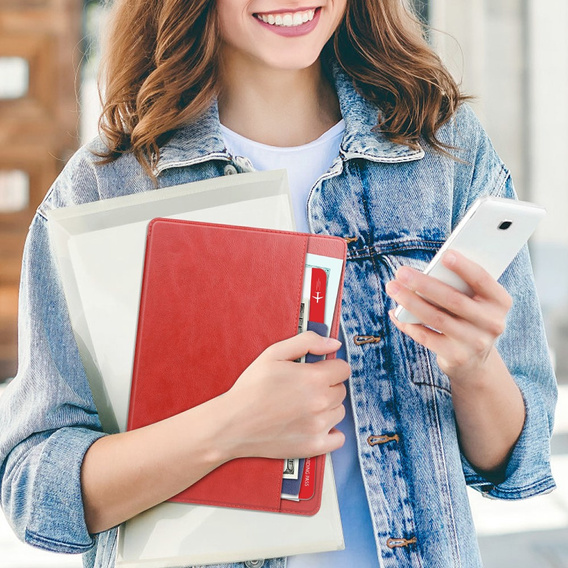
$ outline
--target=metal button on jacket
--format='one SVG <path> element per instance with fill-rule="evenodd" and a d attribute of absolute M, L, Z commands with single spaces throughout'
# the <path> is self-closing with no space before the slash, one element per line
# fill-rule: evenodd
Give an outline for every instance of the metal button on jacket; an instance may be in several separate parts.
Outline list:
<path fill-rule="evenodd" d="M 259 559 L 255 560 L 246 561 L 244 565 L 248 568 L 261 568 L 264 564 L 264 559 Z"/>

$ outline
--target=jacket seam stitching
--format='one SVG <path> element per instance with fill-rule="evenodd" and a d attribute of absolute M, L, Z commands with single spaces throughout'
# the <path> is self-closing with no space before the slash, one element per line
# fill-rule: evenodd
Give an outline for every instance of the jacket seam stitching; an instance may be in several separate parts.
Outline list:
<path fill-rule="evenodd" d="M 361 172 L 359 168 L 357 168 L 357 176 L 360 180 L 363 191 L 362 192 L 362 196 L 363 208 L 368 229 L 370 230 L 372 225 L 371 220 L 369 213 L 369 209 L 365 189 L 363 186 L 363 180 L 361 176 Z M 381 282 L 379 276 L 379 268 L 376 261 L 375 255 L 370 255 L 370 257 L 373 267 L 374 276 L 377 284 L 377 288 L 381 290 Z"/>
<path fill-rule="evenodd" d="M 544 479 L 534 482 L 527 486 L 516 488 L 502 488 L 498 486 L 493 490 L 489 493 L 490 495 L 507 494 L 523 494 L 534 489 L 544 486 L 550 485 L 555 486 L 554 478 L 548 474 Z"/>
<path fill-rule="evenodd" d="M 444 241 L 434 240 L 429 240 L 425 241 L 421 240 L 413 240 L 398 244 L 387 245 L 382 247 L 376 246 L 367 246 L 350 250 L 348 254 L 348 259 L 361 258 L 386 255 L 404 251 L 417 250 L 415 249 L 430 251 L 437 250 L 442 246 Z M 368 222 L 367 210 L 365 210 L 366 218 Z"/>
<path fill-rule="evenodd" d="M 432 382 L 422 381 L 416 381 L 412 380 L 413 385 L 424 385 L 433 387 L 439 390 L 441 390 L 449 394 L 451 394 L 451 388 L 446 387 L 434 381 L 434 379 L 430 373 L 429 371 L 430 377 Z"/>
<path fill-rule="evenodd" d="M 501 164 L 501 169 L 500 174 L 494 195 L 498 196 L 502 196 L 503 192 L 503 188 L 504 188 L 507 182 L 511 177 L 511 175 L 507 167 L 503 164 Z"/>
<path fill-rule="evenodd" d="M 92 546 L 92 542 L 87 544 L 83 543 L 84 544 L 63 541 L 51 539 L 40 535 L 29 529 L 26 529 L 25 533 L 27 542 L 29 536 L 29 539 L 38 542 L 51 545 L 56 545 L 60 547 L 74 548 L 78 548 L 85 551 L 89 550 Z"/>
<path fill-rule="evenodd" d="M 447 495 L 451 495 L 451 490 L 448 480 L 448 469 L 444 451 L 444 446 L 441 434 L 441 426 L 435 388 L 442 388 L 435 385 L 430 359 L 427 355 L 427 367 L 431 382 L 430 386 L 432 394 L 432 401 L 436 423 L 436 432 L 440 450 L 440 457 L 443 467 L 444 476 L 443 481 L 447 491 Z M 457 530 L 454 512 L 451 500 L 446 501 L 447 511 L 451 520 L 451 529 L 453 533 L 453 555 L 458 567 L 462 565 L 458 542 L 459 538 Z"/>

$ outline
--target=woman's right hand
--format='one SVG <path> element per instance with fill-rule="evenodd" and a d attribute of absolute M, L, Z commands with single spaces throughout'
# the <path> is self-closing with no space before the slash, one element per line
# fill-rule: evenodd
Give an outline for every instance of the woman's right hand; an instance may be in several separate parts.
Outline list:
<path fill-rule="evenodd" d="M 345 412 L 342 402 L 346 393 L 344 382 L 351 373 L 348 364 L 341 360 L 326 360 L 308 364 L 293 361 L 309 352 L 319 355 L 334 353 L 339 347 L 340 342 L 323 338 L 310 331 L 270 346 L 247 368 L 228 392 L 196 407 L 145 427 L 101 438 L 92 444 L 84 458 L 81 474 L 85 518 L 90 533 L 96 533 L 106 530 L 171 497 L 194 483 L 223 463 L 233 458 L 253 456 L 280 458 L 311 457 L 337 449 L 344 443 L 344 435 L 333 427 L 342 420 Z"/>
<path fill-rule="evenodd" d="M 350 365 L 341 359 L 322 360 L 314 363 L 301 364 L 294 361 L 309 352 L 316 355 L 327 355 L 337 351 L 342 343 L 334 339 L 322 337 L 313 332 L 306 332 L 270 346 L 245 370 L 230 390 L 221 397 L 227 410 L 230 430 L 225 439 L 227 445 L 225 450 L 230 459 L 241 457 L 300 458 L 318 455 L 338 449 L 344 442 L 344 434 L 334 427 L 343 419 L 345 412 L 343 404 L 346 394 L 344 382 L 350 375 Z"/>

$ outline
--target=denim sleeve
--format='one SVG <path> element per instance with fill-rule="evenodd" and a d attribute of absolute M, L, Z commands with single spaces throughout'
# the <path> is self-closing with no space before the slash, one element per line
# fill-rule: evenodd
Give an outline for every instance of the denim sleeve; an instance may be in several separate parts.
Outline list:
<path fill-rule="evenodd" d="M 24 252 L 19 309 L 19 367 L 17 375 L 0 398 L 0 492 L 2 508 L 19 538 L 32 545 L 55 552 L 82 553 L 94 546 L 94 539 L 88 532 L 85 522 L 80 481 L 80 473 L 83 457 L 90 445 L 103 435 L 72 331 L 64 297 L 49 243 L 46 219 L 38 213 L 31 224 Z"/>
<path fill-rule="evenodd" d="M 556 382 L 550 359 L 539 306 L 532 277 L 528 252 L 526 246 L 509 267 L 500 280 L 513 298 L 513 307 L 508 317 L 506 331 L 498 340 L 497 347 L 510 372 L 514 378 L 523 396 L 526 414 L 525 422 L 520 436 L 514 447 L 506 469 L 504 481 L 495 486 L 481 475 L 463 458 L 464 469 L 467 483 L 489 497 L 505 499 L 519 499 L 549 492 L 555 488 L 550 466 L 550 442 L 553 426 L 553 415 L 557 394 Z"/>
<path fill-rule="evenodd" d="M 508 316 L 506 330 L 496 343 L 500 354 L 521 391 L 525 405 L 526 417 L 522 432 L 514 447 L 507 466 L 503 482 L 495 485 L 478 473 L 463 455 L 462 460 L 466 482 L 489 497 L 504 499 L 520 499 L 551 491 L 555 486 L 550 467 L 550 445 L 557 394 L 556 380 L 552 366 L 528 250 L 525 246 L 501 277 L 499 281 L 513 298 L 513 305 Z M 467 197 L 460 202 L 456 202 L 456 214 L 459 218 L 477 197 L 490 194 L 502 197 L 516 198 L 511 176 L 495 152 L 487 136 L 468 108 L 461 124 L 461 140 L 466 140 L 465 134 L 470 134 L 470 141 L 465 150 L 466 158 L 456 166 L 456 181 L 457 193 Z"/>

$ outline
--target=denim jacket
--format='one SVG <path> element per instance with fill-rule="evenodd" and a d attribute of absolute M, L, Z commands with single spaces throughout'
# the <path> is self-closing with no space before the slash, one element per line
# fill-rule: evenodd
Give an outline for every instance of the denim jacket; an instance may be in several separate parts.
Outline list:
<path fill-rule="evenodd" d="M 554 487 L 549 464 L 549 440 L 552 429 L 556 389 L 526 247 L 499 280 L 515 300 L 504 332 L 496 345 L 523 394 L 527 419 L 507 465 L 505 481 L 495 486 L 467 462 L 459 448 L 449 380 L 430 352 L 397 330 L 389 320 L 388 310 L 394 307 L 384 288 L 400 265 L 424 268 L 472 202 L 481 195 L 515 197 L 510 176 L 472 112 L 465 104 L 439 132 L 440 140 L 456 149 L 457 160 L 433 151 L 394 144 L 375 131 L 378 109 L 359 95 L 344 74 L 335 71 L 334 79 L 346 128 L 339 156 L 311 190 L 307 208 L 311 232 L 345 237 L 348 247 L 342 318 L 342 327 L 351 368 L 350 391 L 360 462 L 380 563 L 385 568 L 476 568 L 481 564 L 465 486 L 470 485 L 490 498 L 519 499 L 551 491 Z M 116 529 L 93 537 L 86 529 L 80 486 L 80 468 L 85 451 L 103 434 L 77 349 L 46 228 L 46 210 L 153 189 L 154 185 L 130 153 L 107 165 L 98 165 L 90 147 L 82 149 L 72 158 L 40 206 L 31 225 L 23 259 L 20 302 L 19 373 L 0 400 L 0 484 L 2 506 L 15 531 L 23 541 L 48 550 L 84 554 L 86 567 L 107 568 L 114 566 Z M 251 164 L 245 159 L 227 154 L 220 131 L 217 108 L 214 104 L 198 121 L 179 130 L 163 148 L 155 170 L 160 188 L 247 170 Z M 285 567 L 285 559 L 256 560 L 231 566 Z"/>

